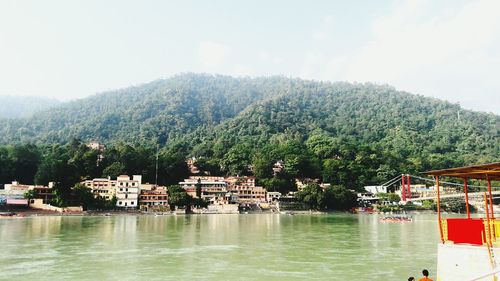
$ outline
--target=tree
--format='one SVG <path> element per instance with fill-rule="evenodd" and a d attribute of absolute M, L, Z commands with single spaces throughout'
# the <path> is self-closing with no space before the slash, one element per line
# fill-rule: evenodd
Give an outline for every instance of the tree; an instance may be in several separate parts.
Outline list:
<path fill-rule="evenodd" d="M 53 205 L 59 207 L 64 207 L 68 206 L 71 194 L 71 190 L 70 187 L 63 185 L 59 183 L 55 183 L 53 186 L 53 191 L 54 197 L 52 200 L 51 205 Z"/>
<path fill-rule="evenodd" d="M 197 183 L 196 184 L 196 195 L 198 199 L 200 199 L 202 194 L 202 188 L 201 179 L 198 179 Z"/>
<path fill-rule="evenodd" d="M 344 211 L 349 210 L 357 206 L 357 194 L 354 192 L 348 189 L 343 186 L 332 186 L 327 188 L 325 192 L 333 196 L 329 205 L 326 205 L 327 209 Z"/>
<path fill-rule="evenodd" d="M 176 207 L 185 207 L 189 212 L 190 206 L 191 206 L 193 202 L 193 198 L 189 195 L 187 193 L 183 188 L 178 185 L 172 185 L 167 188 L 167 189 L 169 197 L 168 198 L 168 202 L 172 210 Z"/>
<path fill-rule="evenodd" d="M 307 184 L 302 190 L 296 193 L 296 198 L 301 202 L 306 204 L 310 207 L 308 208 L 319 210 L 323 209 L 324 205 L 324 198 L 323 191 L 319 185 L 315 183 L 310 183 L 312 184 Z"/>
<path fill-rule="evenodd" d="M 389 193 L 387 199 L 389 200 L 387 201 L 394 202 L 400 202 L 401 200 L 400 196 L 398 194 L 394 193 Z"/>
<path fill-rule="evenodd" d="M 81 184 L 77 184 L 73 189 L 74 197 L 76 201 L 77 202 L 82 206 L 84 210 L 94 209 L 98 209 L 100 207 L 98 201 L 95 197 L 91 190 L 85 186 Z"/>
<path fill-rule="evenodd" d="M 125 172 L 125 166 L 120 162 L 115 162 L 103 169 L 102 176 L 104 177 L 108 177 L 115 178 L 120 175 L 123 175 Z"/>

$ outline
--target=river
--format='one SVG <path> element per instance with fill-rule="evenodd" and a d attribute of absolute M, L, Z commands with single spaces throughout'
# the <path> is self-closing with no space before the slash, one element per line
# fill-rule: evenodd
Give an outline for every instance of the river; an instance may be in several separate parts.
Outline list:
<path fill-rule="evenodd" d="M 51 216 L 23 218 L 0 219 L 0 280 L 224 280 L 407 280 L 408 276 L 420 276 L 421 269 L 426 268 L 435 276 L 437 243 L 439 239 L 436 215 L 416 215 L 413 222 L 401 223 L 380 222 L 377 215 L 351 215 L 347 214 L 317 215 L 248 214 L 244 215 L 141 216 Z"/>

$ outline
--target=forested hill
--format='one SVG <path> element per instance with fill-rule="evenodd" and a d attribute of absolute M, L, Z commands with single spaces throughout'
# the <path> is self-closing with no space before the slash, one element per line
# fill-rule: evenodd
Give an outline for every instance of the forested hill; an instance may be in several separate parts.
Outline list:
<path fill-rule="evenodd" d="M 67 143 L 74 137 L 83 141 L 96 140 L 109 144 L 124 142 L 140 147 L 156 147 L 156 142 L 164 146 L 161 153 L 167 162 L 190 156 L 197 156 L 200 167 L 214 174 L 255 174 L 265 186 L 279 186 L 281 181 L 288 181 L 294 177 L 319 177 L 325 181 L 355 187 L 380 182 L 403 172 L 419 172 L 423 170 L 500 160 L 500 116 L 461 109 L 458 105 L 435 99 L 398 91 L 391 87 L 367 84 L 333 83 L 307 81 L 282 77 L 260 78 L 235 78 L 224 76 L 185 74 L 138 86 L 98 95 L 66 104 L 40 113 L 29 119 L 0 120 L 0 143 L 7 144 L 32 142 L 38 144 Z M 282 176 L 272 176 L 272 164 L 278 160 L 286 162 Z M 131 171 L 125 162 L 112 166 L 121 168 L 115 173 Z M 151 155 L 142 157 L 150 160 Z M 169 177 L 177 176 L 173 172 Z"/>
<path fill-rule="evenodd" d="M 26 118 L 31 116 L 35 113 L 58 105 L 60 101 L 53 99 L 41 97 L 17 96 L 12 96 L 0 95 L 0 118 Z"/>
<path fill-rule="evenodd" d="M 170 138 L 183 135 L 202 125 L 212 126 L 237 115 L 244 109 L 265 98 L 279 96 L 287 92 L 289 86 L 300 82 L 281 78 L 235 79 L 230 77 L 187 74 L 164 80 L 160 80 L 138 86 L 100 94 L 87 98 L 71 102 L 37 114 L 31 118 L 14 120 L 0 120 L 0 143 L 15 143 L 13 142 L 64 143 L 74 137 L 82 139 L 92 139 L 106 142 L 120 140 L 138 142 L 145 140 L 164 143 Z"/>

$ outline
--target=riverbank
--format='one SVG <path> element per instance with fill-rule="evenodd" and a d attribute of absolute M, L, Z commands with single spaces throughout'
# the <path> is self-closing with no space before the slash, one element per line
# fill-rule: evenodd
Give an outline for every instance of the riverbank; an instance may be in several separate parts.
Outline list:
<path fill-rule="evenodd" d="M 273 214 L 296 215 L 323 215 L 341 213 L 348 213 L 350 212 L 333 211 L 329 212 L 321 211 L 307 210 L 285 211 L 279 212 L 274 210 L 244 211 L 237 213 L 220 213 L 206 212 L 195 210 L 194 212 L 188 213 L 172 211 L 160 212 L 148 212 L 137 210 L 111 210 L 93 211 L 71 212 L 62 212 L 34 209 L 8 209 L 0 211 L 0 218 L 26 217 L 49 216 L 121 216 L 125 215 L 142 216 L 185 215 L 212 215 L 235 214 L 245 215 L 250 214 Z"/>
<path fill-rule="evenodd" d="M 44 210 L 36 210 L 31 209 L 27 210 L 10 210 L 0 211 L 0 219 L 5 218 L 21 218 L 28 217 L 51 216 L 122 216 L 126 215 L 137 216 L 164 216 L 187 215 L 223 215 L 223 213 L 178 213 L 173 211 L 163 212 L 146 212 L 138 210 L 130 210 L 94 211 L 72 212 L 60 212 Z M 271 214 L 294 215 L 319 215 L 346 214 L 351 212 L 333 211 L 319 211 L 307 210 L 289 211 L 275 212 L 267 210 L 268 211 L 247 211 L 233 214 L 245 215 L 252 214 Z M 418 214 L 435 214 L 435 212 L 430 210 L 423 210 L 417 211 L 405 212 L 409 215 Z M 363 214 L 368 215 L 373 214 L 388 215 L 395 214 L 397 213 L 385 212 L 366 213 L 360 212 L 359 214 Z"/>

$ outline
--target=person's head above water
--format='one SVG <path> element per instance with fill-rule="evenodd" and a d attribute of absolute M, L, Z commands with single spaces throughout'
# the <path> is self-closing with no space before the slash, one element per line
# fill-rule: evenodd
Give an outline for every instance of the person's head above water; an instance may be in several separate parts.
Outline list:
<path fill-rule="evenodd" d="M 426 277 L 430 276 L 429 275 L 429 273 L 427 269 L 423 269 L 422 274 Z"/>
<path fill-rule="evenodd" d="M 414 277 L 410 277 L 409 276 L 408 281 L 415 281 L 415 278 Z"/>

